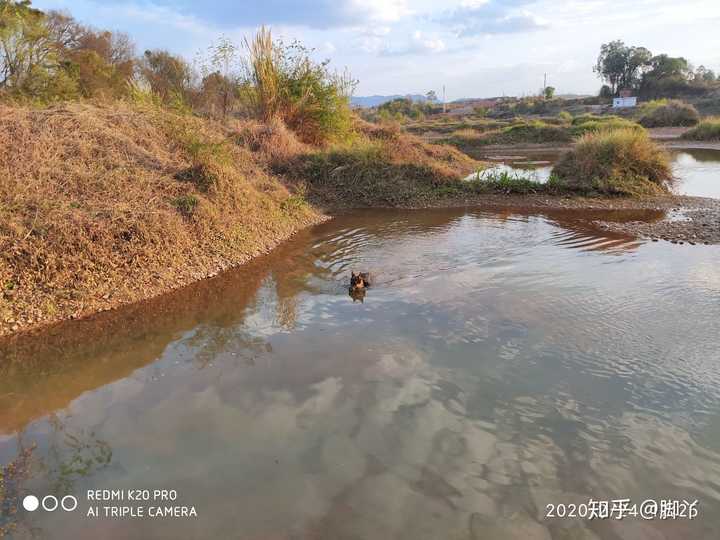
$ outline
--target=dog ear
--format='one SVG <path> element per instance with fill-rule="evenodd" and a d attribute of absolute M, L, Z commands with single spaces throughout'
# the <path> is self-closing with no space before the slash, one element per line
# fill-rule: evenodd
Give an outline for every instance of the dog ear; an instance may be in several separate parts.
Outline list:
<path fill-rule="evenodd" d="M 356 275 L 354 271 L 351 271 L 351 277 L 356 277 Z"/>

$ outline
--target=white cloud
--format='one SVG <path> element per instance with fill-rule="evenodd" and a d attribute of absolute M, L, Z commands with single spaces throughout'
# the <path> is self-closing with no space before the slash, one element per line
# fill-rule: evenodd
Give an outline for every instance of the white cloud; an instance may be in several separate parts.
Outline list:
<path fill-rule="evenodd" d="M 415 30 L 406 42 L 398 46 L 389 46 L 379 49 L 380 54 L 388 56 L 409 55 L 416 54 L 420 55 L 425 54 L 434 54 L 446 51 L 447 47 L 446 43 L 441 39 L 437 37 L 426 36 L 421 30 Z"/>
<path fill-rule="evenodd" d="M 437 21 L 452 26 L 460 37 L 468 37 L 486 34 L 497 34 L 526 32 L 543 28 L 547 26 L 547 22 L 529 11 L 526 7 L 532 3 L 528 0 L 513 0 L 509 1 L 493 0 L 487 0 L 480 2 L 464 2 L 459 7 L 446 11 Z"/>

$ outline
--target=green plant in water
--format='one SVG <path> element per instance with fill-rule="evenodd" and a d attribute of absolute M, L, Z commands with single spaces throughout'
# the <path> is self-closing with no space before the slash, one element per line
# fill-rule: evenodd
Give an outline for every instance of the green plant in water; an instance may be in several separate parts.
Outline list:
<path fill-rule="evenodd" d="M 535 193 L 543 190 L 543 185 L 534 178 L 522 175 L 516 172 L 512 172 L 504 170 L 491 169 L 478 171 L 475 178 L 469 181 L 472 187 L 478 191 L 493 191 L 505 193 L 518 193 L 522 194 Z"/>

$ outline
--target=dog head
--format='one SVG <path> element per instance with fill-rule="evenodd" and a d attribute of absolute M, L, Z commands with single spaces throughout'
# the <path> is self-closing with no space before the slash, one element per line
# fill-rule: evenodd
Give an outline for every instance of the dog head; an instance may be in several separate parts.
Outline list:
<path fill-rule="evenodd" d="M 364 289 L 367 284 L 365 276 L 361 273 L 351 272 L 350 289 Z"/>

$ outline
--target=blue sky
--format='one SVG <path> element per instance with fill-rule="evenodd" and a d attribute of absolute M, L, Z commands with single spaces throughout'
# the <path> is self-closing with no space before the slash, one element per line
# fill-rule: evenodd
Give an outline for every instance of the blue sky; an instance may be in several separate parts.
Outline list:
<path fill-rule="evenodd" d="M 720 3 L 716 0 L 538 0 L 314 0 L 213 1 L 173 0 L 34 0 L 33 5 L 42 9 L 66 9 L 82 22 L 131 34 L 140 49 L 165 48 L 191 59 L 221 34 L 238 41 L 262 24 L 270 25 L 274 34 L 287 40 L 298 39 L 315 49 L 318 58 L 330 58 L 337 69 L 347 67 L 360 82 L 356 95 L 421 93 L 446 87 L 448 99 L 530 94 L 541 88 L 544 74 L 559 93 L 595 93 L 601 84 L 591 71 L 601 43 L 622 38 L 626 43 L 646 46 L 652 51 L 687 57 L 695 66 L 702 64 L 720 72 Z"/>

